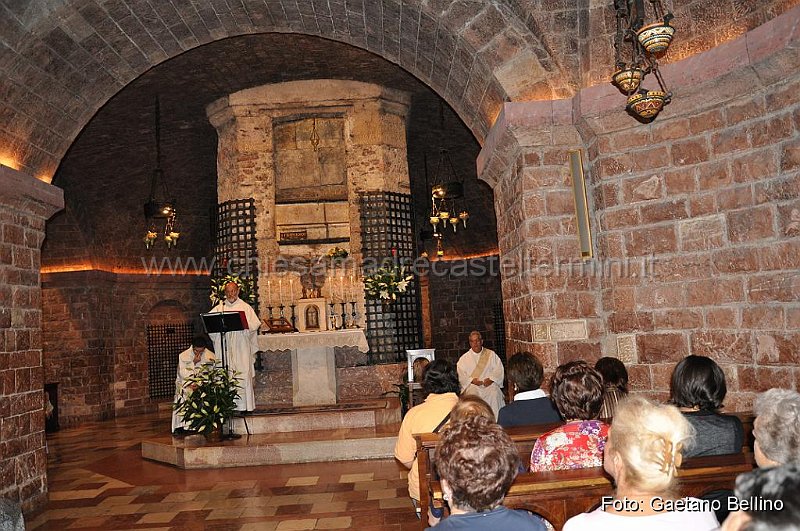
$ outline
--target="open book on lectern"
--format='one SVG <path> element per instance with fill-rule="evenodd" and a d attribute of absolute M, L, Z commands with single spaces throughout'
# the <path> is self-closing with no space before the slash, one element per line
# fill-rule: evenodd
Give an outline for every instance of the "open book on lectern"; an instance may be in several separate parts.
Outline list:
<path fill-rule="evenodd" d="M 248 324 L 244 311 L 226 311 L 200 314 L 206 333 L 223 333 L 246 330 L 248 329 Z"/>

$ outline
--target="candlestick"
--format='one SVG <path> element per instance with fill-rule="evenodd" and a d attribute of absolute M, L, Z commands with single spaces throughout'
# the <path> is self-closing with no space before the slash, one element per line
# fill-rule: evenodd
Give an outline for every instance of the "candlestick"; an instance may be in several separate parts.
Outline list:
<path fill-rule="evenodd" d="M 343 300 L 341 303 L 341 328 L 344 329 L 346 328 L 346 315 L 347 317 L 345 306 L 346 304 Z"/>
<path fill-rule="evenodd" d="M 279 279 L 279 296 L 280 304 L 283 305 L 283 293 L 282 288 L 283 282 L 282 284 L 282 279 L 283 278 Z"/>

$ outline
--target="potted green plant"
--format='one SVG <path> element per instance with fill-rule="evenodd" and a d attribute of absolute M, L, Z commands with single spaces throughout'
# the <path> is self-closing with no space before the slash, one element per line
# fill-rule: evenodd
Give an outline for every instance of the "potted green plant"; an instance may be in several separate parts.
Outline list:
<path fill-rule="evenodd" d="M 185 380 L 184 389 L 175 406 L 176 410 L 183 420 L 187 429 L 203 434 L 210 441 L 221 439 L 223 425 L 233 416 L 241 387 L 238 377 L 238 372 L 232 372 L 217 364 L 208 363 L 197 368 L 193 374 Z"/>

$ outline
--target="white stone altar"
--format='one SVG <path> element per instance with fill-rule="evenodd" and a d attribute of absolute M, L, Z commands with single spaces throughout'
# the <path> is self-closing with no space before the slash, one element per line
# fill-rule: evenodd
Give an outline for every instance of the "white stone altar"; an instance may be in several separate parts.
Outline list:
<path fill-rule="evenodd" d="M 334 347 L 355 346 L 362 352 L 367 352 L 369 348 L 363 329 L 348 329 L 344 330 L 298 333 L 276 334 L 266 334 L 258 336 L 259 351 L 291 350 L 293 389 L 293 406 L 337 404 L 337 386 Z"/>

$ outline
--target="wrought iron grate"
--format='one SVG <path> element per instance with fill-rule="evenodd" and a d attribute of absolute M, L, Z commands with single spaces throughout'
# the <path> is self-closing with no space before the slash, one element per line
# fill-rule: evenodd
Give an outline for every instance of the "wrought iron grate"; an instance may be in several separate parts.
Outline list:
<path fill-rule="evenodd" d="M 413 207 L 410 195 L 385 192 L 367 192 L 360 195 L 360 205 L 362 236 L 362 252 L 365 260 L 384 264 L 413 262 L 415 254 Z M 406 360 L 405 349 L 421 348 L 421 315 L 418 290 L 418 283 L 414 282 L 414 288 L 389 306 L 376 300 L 366 300 L 366 334 L 370 347 L 370 363 L 390 363 Z M 365 275 L 373 272 L 365 269 Z"/>
<path fill-rule="evenodd" d="M 505 325 L 502 300 L 498 300 L 493 303 L 494 335 L 494 350 L 500 358 L 501 360 L 506 361 L 506 342 Z"/>
<path fill-rule="evenodd" d="M 255 299 L 252 305 L 254 309 L 258 314 L 258 263 L 255 212 L 255 203 L 253 198 L 225 201 L 218 205 L 215 220 L 215 242 L 213 276 L 219 277 L 229 274 L 235 274 L 252 279 Z"/>
<path fill-rule="evenodd" d="M 174 324 L 146 325 L 148 353 L 149 377 L 149 396 L 154 399 L 172 397 L 175 392 L 175 382 L 177 371 L 178 354 L 190 346 L 193 336 L 193 323 L 178 323 Z"/>

